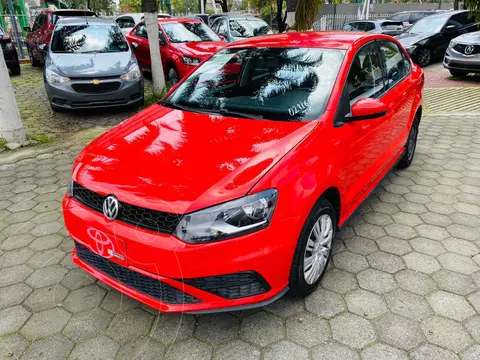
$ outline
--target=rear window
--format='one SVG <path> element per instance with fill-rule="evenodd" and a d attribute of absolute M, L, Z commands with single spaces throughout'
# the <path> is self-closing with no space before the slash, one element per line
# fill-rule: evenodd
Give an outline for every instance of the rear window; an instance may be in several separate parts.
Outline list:
<path fill-rule="evenodd" d="M 58 25 L 55 29 L 52 40 L 51 49 L 52 53 L 96 53 L 119 52 L 126 52 L 129 48 L 122 33 L 118 25 L 91 25 L 83 24 L 81 25 Z"/>
<path fill-rule="evenodd" d="M 387 21 L 389 22 L 384 22 L 381 24 L 381 28 L 385 30 L 401 30 L 403 27 L 403 23 L 401 22 Z"/>
<path fill-rule="evenodd" d="M 96 16 L 95 12 L 89 11 L 58 11 L 54 13 L 53 12 L 51 18 L 51 22 L 52 24 L 56 24 L 59 19 L 63 17 L 83 17 L 88 16 L 86 17 Z"/>

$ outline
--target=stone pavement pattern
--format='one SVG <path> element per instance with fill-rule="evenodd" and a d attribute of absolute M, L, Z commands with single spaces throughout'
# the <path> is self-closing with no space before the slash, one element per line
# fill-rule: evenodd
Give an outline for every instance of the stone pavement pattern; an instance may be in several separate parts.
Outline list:
<path fill-rule="evenodd" d="M 386 359 L 391 360 L 414 359 L 480 359 L 480 119 L 476 117 L 449 117 L 435 116 L 422 119 L 418 149 L 414 162 L 408 170 L 392 172 L 339 234 L 335 244 L 333 260 L 318 290 L 304 300 L 286 297 L 262 309 L 206 315 L 162 314 L 127 297 L 93 279 L 73 264 L 70 259 L 73 243 L 62 224 L 61 199 L 71 175 L 71 163 L 81 147 L 59 150 L 0 165 L 0 359 L 134 359 L 220 359 Z"/>

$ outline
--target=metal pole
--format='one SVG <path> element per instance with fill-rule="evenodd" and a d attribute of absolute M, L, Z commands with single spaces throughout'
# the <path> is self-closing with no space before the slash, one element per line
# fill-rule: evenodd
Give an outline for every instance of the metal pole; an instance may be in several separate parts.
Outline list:
<path fill-rule="evenodd" d="M 12 0 L 8 0 L 8 5 L 9 11 L 11 15 L 11 19 L 13 28 L 17 43 L 18 50 L 21 58 L 23 59 L 26 56 L 24 56 L 22 40 L 19 34 L 14 9 L 12 2 Z"/>
<path fill-rule="evenodd" d="M 200 0 L 200 13 L 203 14 L 205 13 L 205 0 Z"/>
<path fill-rule="evenodd" d="M 186 0 L 185 15 L 188 15 L 188 0 Z"/>

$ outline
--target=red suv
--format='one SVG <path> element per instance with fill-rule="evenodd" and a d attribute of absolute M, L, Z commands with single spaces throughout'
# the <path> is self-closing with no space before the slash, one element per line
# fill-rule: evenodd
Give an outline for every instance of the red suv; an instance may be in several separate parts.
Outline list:
<path fill-rule="evenodd" d="M 161 47 L 160 46 L 162 63 L 165 75 L 172 84 L 175 84 L 204 60 L 225 46 L 226 42 L 222 40 L 206 25 L 202 21 L 193 19 L 175 19 L 159 19 L 159 35 Z M 135 54 L 141 68 L 148 71 L 151 69 L 151 64 L 149 46 L 145 23 L 141 22 L 125 36 L 134 49 Z"/>
<path fill-rule="evenodd" d="M 299 296 L 306 296 L 317 287 L 327 267 L 336 233 L 393 167 L 407 168 L 413 160 L 422 112 L 423 73 L 394 38 L 381 34 L 333 32 L 295 32 L 254 38 L 230 44 L 202 64 L 163 99 L 93 141 L 80 154 L 73 167 L 73 180 L 63 201 L 65 224 L 75 242 L 73 261 L 95 277 L 138 300 L 163 311 L 199 312 L 262 306 L 280 297 L 288 290 Z"/>
<path fill-rule="evenodd" d="M 74 17 L 97 16 L 94 12 L 86 10 L 74 10 L 76 9 L 68 10 L 64 9 L 62 10 L 44 10 L 36 17 L 33 28 L 27 27 L 23 29 L 29 32 L 26 39 L 28 51 L 32 66 L 39 66 L 44 63 L 45 48 L 49 43 L 56 23 L 60 17 Z"/>

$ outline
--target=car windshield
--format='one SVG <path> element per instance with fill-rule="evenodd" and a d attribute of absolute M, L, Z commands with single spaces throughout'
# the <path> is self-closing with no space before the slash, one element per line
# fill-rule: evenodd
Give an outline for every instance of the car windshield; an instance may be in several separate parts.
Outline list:
<path fill-rule="evenodd" d="M 235 20 L 230 20 L 230 25 L 231 31 L 233 36 L 238 37 L 248 38 L 250 37 L 271 34 L 272 32 L 270 28 L 266 22 L 260 19 L 237 19 Z"/>
<path fill-rule="evenodd" d="M 127 52 L 129 48 L 122 33 L 117 25 L 91 25 L 83 24 L 81 25 L 58 25 L 55 29 L 52 40 L 51 51 L 55 53 L 94 53 L 117 52 Z"/>
<path fill-rule="evenodd" d="M 317 119 L 323 114 L 345 53 L 343 50 L 316 48 L 233 48 L 220 51 L 202 65 L 181 84 L 162 104 L 169 107 L 195 112 L 247 118 L 289 121 L 305 121 Z"/>
<path fill-rule="evenodd" d="M 162 24 L 162 25 L 167 36 L 172 43 L 198 42 L 205 41 L 220 41 L 220 38 L 207 26 L 203 23 L 197 22 L 193 22 L 191 23 L 174 23 Z"/>
<path fill-rule="evenodd" d="M 447 17 L 441 16 L 435 17 L 437 16 L 430 16 L 422 19 L 415 23 L 412 27 L 407 30 L 407 32 L 414 34 L 435 33 L 440 31 L 448 19 Z"/>

